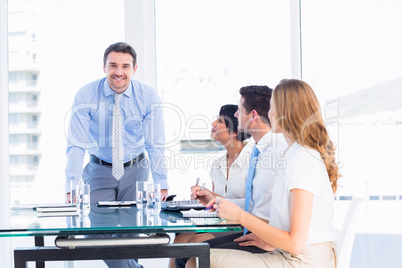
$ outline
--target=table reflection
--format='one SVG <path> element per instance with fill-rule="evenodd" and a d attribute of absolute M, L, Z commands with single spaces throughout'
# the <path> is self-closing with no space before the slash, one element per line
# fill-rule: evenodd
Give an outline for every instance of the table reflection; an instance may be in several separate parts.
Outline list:
<path fill-rule="evenodd" d="M 91 206 L 90 211 L 88 216 L 78 216 L 66 217 L 67 228 L 73 228 L 106 227 L 114 228 L 125 227 L 147 227 L 181 225 L 195 225 L 189 218 L 183 218 L 180 212 L 163 211 L 156 215 L 151 211 L 147 209 L 138 209 L 135 207 L 103 207 Z"/>
<path fill-rule="evenodd" d="M 135 206 L 125 207 L 100 207 L 92 205 L 88 216 L 67 216 L 61 211 L 59 215 L 53 216 L 43 216 L 39 217 L 34 209 L 16 210 L 10 212 L 10 224 L 1 225 L 0 236 L 14 236 L 23 234 L 28 235 L 58 235 L 65 236 L 72 235 L 95 234 L 136 233 L 146 234 L 171 232 L 174 233 L 180 232 L 231 231 L 237 231 L 241 226 L 237 223 L 233 223 L 217 218 L 186 218 L 178 211 L 169 211 L 165 210 L 155 215 L 146 209 L 138 210 Z"/>

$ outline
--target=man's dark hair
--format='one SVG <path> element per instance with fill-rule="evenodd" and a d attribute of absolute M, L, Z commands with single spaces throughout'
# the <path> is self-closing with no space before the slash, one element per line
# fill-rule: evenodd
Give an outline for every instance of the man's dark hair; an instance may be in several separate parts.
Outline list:
<path fill-rule="evenodd" d="M 135 67 L 136 63 L 136 58 L 137 56 L 135 51 L 133 47 L 130 45 L 124 42 L 117 42 L 119 43 L 112 44 L 105 50 L 103 59 L 104 65 L 106 65 L 106 61 L 108 56 L 110 52 L 117 52 L 130 54 L 133 58 L 133 67 Z"/>
<path fill-rule="evenodd" d="M 271 125 L 268 116 L 268 112 L 270 108 L 270 101 L 272 93 L 272 89 L 267 86 L 257 86 L 253 85 L 251 86 L 245 86 L 240 89 L 240 93 L 244 100 L 243 105 L 247 113 L 249 113 L 253 110 L 257 111 L 257 112 L 264 122 L 268 125 Z"/>

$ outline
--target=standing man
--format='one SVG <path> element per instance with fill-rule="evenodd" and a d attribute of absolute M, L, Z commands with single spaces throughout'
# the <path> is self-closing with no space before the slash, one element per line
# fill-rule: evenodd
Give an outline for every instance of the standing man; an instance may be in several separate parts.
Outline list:
<path fill-rule="evenodd" d="M 128 43 L 120 42 L 109 46 L 104 53 L 103 62 L 103 67 L 106 77 L 92 82 L 81 88 L 75 96 L 68 133 L 66 176 L 66 189 L 68 193 L 70 182 L 77 183 L 83 178 L 84 183 L 89 184 L 91 191 L 91 202 L 106 201 L 135 200 L 135 188 L 136 181 L 147 181 L 151 170 L 154 182 L 161 185 L 162 200 L 166 199 L 168 192 L 167 172 L 164 162 L 164 148 L 165 142 L 164 123 L 162 115 L 161 102 L 157 92 L 151 87 L 131 79 L 137 69 L 135 51 Z M 90 154 L 90 161 L 82 171 L 82 167 L 85 150 Z"/>

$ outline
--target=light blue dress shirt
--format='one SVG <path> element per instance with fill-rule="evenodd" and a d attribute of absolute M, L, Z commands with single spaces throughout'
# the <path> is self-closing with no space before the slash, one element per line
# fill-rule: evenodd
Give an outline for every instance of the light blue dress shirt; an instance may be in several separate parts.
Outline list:
<path fill-rule="evenodd" d="M 67 185 L 72 181 L 76 184 L 81 179 L 83 171 L 83 158 L 86 151 L 104 161 L 112 163 L 112 114 L 115 92 L 109 87 L 106 77 L 92 82 L 81 88 L 76 95 L 71 112 L 71 117 L 67 137 L 67 163 L 65 172 Z M 122 117 L 124 157 L 126 163 L 146 150 L 149 156 L 151 171 L 154 182 L 160 184 L 162 189 L 168 189 L 167 172 L 164 162 L 165 131 L 160 98 L 153 88 L 132 79 L 129 86 L 122 94 L 124 95 L 120 103 Z"/>

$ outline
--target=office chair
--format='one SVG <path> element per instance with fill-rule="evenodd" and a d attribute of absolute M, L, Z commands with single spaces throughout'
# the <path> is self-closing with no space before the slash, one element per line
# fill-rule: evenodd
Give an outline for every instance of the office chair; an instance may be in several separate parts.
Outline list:
<path fill-rule="evenodd" d="M 348 268 L 350 264 L 351 255 L 353 247 L 355 235 L 357 227 L 358 220 L 363 203 L 365 199 L 361 198 L 353 197 L 353 198 L 347 212 L 342 228 L 341 232 L 340 237 L 336 244 L 337 260 L 337 268 Z"/>

